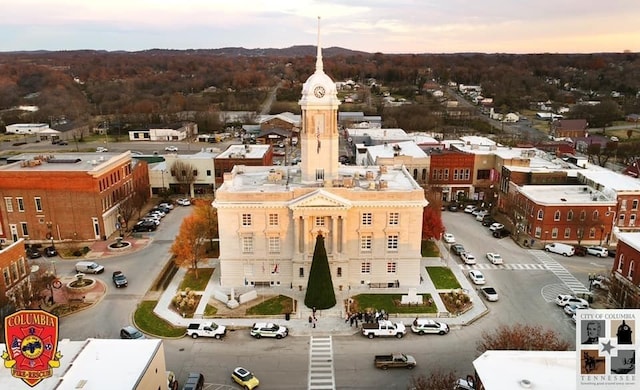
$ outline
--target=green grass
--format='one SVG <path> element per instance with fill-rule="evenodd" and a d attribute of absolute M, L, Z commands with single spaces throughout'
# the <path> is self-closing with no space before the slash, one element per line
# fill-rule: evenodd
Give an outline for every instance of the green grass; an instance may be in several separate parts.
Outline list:
<path fill-rule="evenodd" d="M 450 269 L 446 267 L 425 267 L 428 273 L 436 288 L 437 289 L 456 289 L 461 287 L 456 278 Z"/>
<path fill-rule="evenodd" d="M 402 306 L 398 304 L 401 300 L 401 294 L 361 294 L 351 298 L 357 303 L 357 309 L 363 311 L 367 309 L 384 310 L 388 313 L 413 313 L 437 313 L 437 308 L 435 304 L 419 306 Z M 417 294 L 423 296 L 423 302 L 427 302 L 431 299 L 431 294 Z"/>
<path fill-rule="evenodd" d="M 249 315 L 271 315 L 284 314 L 293 312 L 293 299 L 282 295 L 278 295 L 278 296 L 268 299 L 263 302 L 252 307 L 247 309 L 246 313 Z"/>
<path fill-rule="evenodd" d="M 214 306 L 207 304 L 203 315 L 204 317 L 208 317 L 215 316 L 217 313 L 218 309 Z"/>
<path fill-rule="evenodd" d="M 435 242 L 431 240 L 422 240 L 421 245 L 421 251 L 422 257 L 440 257 L 440 253 Z"/>
<path fill-rule="evenodd" d="M 195 272 L 193 269 L 189 269 L 185 275 L 180 285 L 179 290 L 183 291 L 187 288 L 193 291 L 204 291 L 210 279 L 213 272 L 214 272 L 214 268 L 198 268 L 198 278 L 195 277 Z"/>
<path fill-rule="evenodd" d="M 156 315 L 153 311 L 154 307 L 157 305 L 157 301 L 143 301 L 138 306 L 134 314 L 134 321 L 136 326 L 142 331 L 149 334 L 160 337 L 178 337 L 185 334 L 186 329 L 182 327 L 176 327 Z"/>

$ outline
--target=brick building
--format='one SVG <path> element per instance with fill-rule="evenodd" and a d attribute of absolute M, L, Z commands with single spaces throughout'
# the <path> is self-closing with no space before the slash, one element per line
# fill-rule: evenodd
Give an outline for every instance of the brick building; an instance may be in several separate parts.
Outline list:
<path fill-rule="evenodd" d="M 613 265 L 609 296 L 617 303 L 617 307 L 622 308 L 640 308 L 640 233 L 619 233 L 615 259 Z"/>
<path fill-rule="evenodd" d="M 455 201 L 470 198 L 472 193 L 472 189 L 474 166 L 474 162 L 475 158 L 473 154 L 462 152 L 449 150 L 445 150 L 440 152 L 435 152 L 431 154 L 429 184 L 441 188 L 442 201 Z"/>
<path fill-rule="evenodd" d="M 52 240 L 60 241 L 71 240 L 95 240 L 104 239 L 117 231 L 119 224 L 118 206 L 137 190 L 149 191 L 149 181 L 146 161 L 132 160 L 130 151 L 119 154 L 111 153 L 69 153 L 50 155 L 23 154 L 10 159 L 7 165 L 0 167 L 0 213 L 2 217 L 0 237 L 14 242 L 21 238 L 31 243 Z"/>
<path fill-rule="evenodd" d="M 516 232 L 526 234 L 535 240 L 590 244 L 602 244 L 607 241 L 611 233 L 614 213 L 610 211 L 616 208 L 616 200 L 586 185 L 526 185 L 515 188 L 515 192 L 509 194 L 509 200 L 503 206 L 516 225 Z"/>
<path fill-rule="evenodd" d="M 588 122 L 584 119 L 563 119 L 552 122 L 551 127 L 551 132 L 556 138 L 560 138 L 564 137 L 573 138 L 583 137 L 587 135 Z"/>
<path fill-rule="evenodd" d="M 226 150 L 215 157 L 214 162 L 215 178 L 216 188 L 224 182 L 224 174 L 231 172 L 236 165 L 249 166 L 269 166 L 273 165 L 273 148 L 269 145 L 230 145 Z"/>
<path fill-rule="evenodd" d="M 0 249 L 0 268 L 2 275 L 0 282 L 0 311 L 3 305 L 4 297 L 7 297 L 14 307 L 19 308 L 29 301 L 31 296 L 30 271 L 26 258 L 24 241 L 21 239 L 11 244 Z"/>

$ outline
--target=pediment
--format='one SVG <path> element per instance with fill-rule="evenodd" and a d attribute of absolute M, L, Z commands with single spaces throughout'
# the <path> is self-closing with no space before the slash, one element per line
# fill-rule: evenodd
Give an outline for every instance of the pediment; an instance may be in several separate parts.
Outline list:
<path fill-rule="evenodd" d="M 347 209 L 352 207 L 351 203 L 347 200 L 341 197 L 335 195 L 324 190 L 318 190 L 293 200 L 289 206 L 292 209 L 317 208 Z"/>

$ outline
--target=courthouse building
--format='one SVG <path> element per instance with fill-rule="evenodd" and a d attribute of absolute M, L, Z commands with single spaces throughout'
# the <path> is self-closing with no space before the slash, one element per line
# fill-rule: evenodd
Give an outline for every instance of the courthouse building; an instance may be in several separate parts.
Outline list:
<path fill-rule="evenodd" d="M 380 287 L 415 286 L 420 284 L 421 237 L 423 208 L 427 205 L 423 190 L 403 165 L 359 166 L 346 166 L 339 163 L 338 100 L 335 83 L 324 73 L 321 49 L 318 45 L 315 73 L 308 78 L 303 87 L 300 102 L 302 113 L 300 137 L 301 163 L 295 166 L 254 166 L 236 165 L 232 171 L 225 174 L 213 205 L 218 211 L 220 242 L 220 284 L 225 287 L 250 286 L 284 286 L 302 289 L 306 287 L 316 239 L 319 233 L 324 236 L 334 287 L 345 289 L 352 286 L 369 285 Z"/>

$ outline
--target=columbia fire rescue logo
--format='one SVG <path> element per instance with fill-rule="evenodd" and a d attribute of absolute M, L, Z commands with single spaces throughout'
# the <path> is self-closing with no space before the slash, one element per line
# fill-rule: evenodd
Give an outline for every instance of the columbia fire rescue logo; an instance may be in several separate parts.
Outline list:
<path fill-rule="evenodd" d="M 7 350 L 3 351 L 2 356 L 4 363 L 4 367 L 10 369 L 13 377 L 21 379 L 32 388 L 42 380 L 52 376 L 54 368 L 59 368 L 62 355 L 57 351 L 59 323 L 57 316 L 42 310 L 21 310 L 5 318 L 5 337 Z"/>

